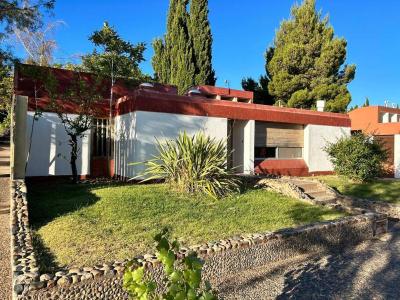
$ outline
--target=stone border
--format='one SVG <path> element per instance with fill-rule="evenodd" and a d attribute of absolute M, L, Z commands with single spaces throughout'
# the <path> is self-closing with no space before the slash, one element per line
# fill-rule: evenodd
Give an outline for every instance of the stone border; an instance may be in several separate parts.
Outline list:
<path fill-rule="evenodd" d="M 11 243 L 12 257 L 13 289 L 14 297 L 27 291 L 30 286 L 40 288 L 44 286 L 39 279 L 39 273 L 32 243 L 32 239 L 29 225 L 27 201 L 26 194 L 27 192 L 25 184 L 23 180 L 13 180 L 11 183 L 11 211 Z"/>
<path fill-rule="evenodd" d="M 178 255 L 179 259 L 184 257 L 190 252 L 195 250 L 205 262 L 204 277 L 214 283 L 224 276 L 246 269 L 253 268 L 269 262 L 285 259 L 297 255 L 307 253 L 329 251 L 349 246 L 383 233 L 387 232 L 387 219 L 385 215 L 370 213 L 361 215 L 345 217 L 334 221 L 321 222 L 295 228 L 282 229 L 275 232 L 241 235 L 228 239 L 216 241 L 181 249 Z M 12 204 L 11 208 L 13 287 L 14 299 L 99 299 L 110 298 L 127 299 L 127 295 L 122 289 L 122 276 L 126 266 L 127 260 L 113 263 L 59 271 L 54 274 L 40 274 L 35 257 L 29 225 L 26 191 L 24 180 L 14 180 L 11 186 Z M 154 254 L 147 254 L 137 258 L 140 263 L 144 265 L 155 281 L 162 286 L 162 269 Z"/>

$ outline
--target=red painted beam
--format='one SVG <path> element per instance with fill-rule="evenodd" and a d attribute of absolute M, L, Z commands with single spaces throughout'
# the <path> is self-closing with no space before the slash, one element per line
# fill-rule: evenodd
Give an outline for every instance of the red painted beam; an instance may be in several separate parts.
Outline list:
<path fill-rule="evenodd" d="M 282 108 L 273 106 L 217 100 L 208 99 L 201 97 L 194 97 L 171 95 L 149 91 L 141 90 L 137 90 L 133 95 L 124 97 L 119 100 L 116 105 L 116 114 L 121 115 L 135 111 L 144 111 L 169 113 L 200 116 L 218 117 L 241 120 L 253 120 L 271 122 L 276 122 L 298 124 L 309 124 L 335 126 L 350 127 L 351 123 L 349 117 L 345 114 L 322 112 L 290 108 Z"/>

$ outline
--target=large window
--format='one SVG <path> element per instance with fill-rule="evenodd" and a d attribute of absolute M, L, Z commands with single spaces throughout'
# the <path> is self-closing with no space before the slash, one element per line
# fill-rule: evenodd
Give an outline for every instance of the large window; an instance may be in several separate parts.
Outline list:
<path fill-rule="evenodd" d="M 304 133 L 304 129 L 302 125 L 264 122 L 256 122 L 255 135 L 255 160 L 274 159 L 297 159 L 303 157 Z"/>

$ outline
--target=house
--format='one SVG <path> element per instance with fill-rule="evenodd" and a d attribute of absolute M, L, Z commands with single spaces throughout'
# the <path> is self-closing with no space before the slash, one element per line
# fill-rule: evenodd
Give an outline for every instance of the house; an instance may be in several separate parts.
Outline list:
<path fill-rule="evenodd" d="M 391 177 L 400 178 L 400 109 L 381 106 L 369 106 L 358 108 L 348 113 L 351 120 L 351 127 L 352 131 L 361 131 L 372 135 L 376 138 L 382 141 L 388 151 L 388 159 L 386 163 L 386 176 Z"/>
<path fill-rule="evenodd" d="M 129 178 L 140 174 L 143 166 L 131 164 L 144 161 L 156 154 L 156 139 L 160 140 L 176 138 L 182 130 L 190 134 L 202 131 L 215 138 L 227 140 L 227 147 L 234 152 L 229 158 L 229 164 L 237 167 L 237 172 L 246 174 L 259 173 L 267 173 L 280 175 L 301 176 L 332 173 L 333 168 L 323 148 L 343 135 L 350 135 L 350 119 L 346 114 L 342 114 L 253 104 L 253 92 L 208 86 L 199 86 L 191 88 L 185 96 L 177 95 L 175 87 L 157 84 L 144 84 L 128 87 L 122 82 L 117 82 L 114 87 L 114 102 L 112 108 L 112 131 L 109 122 L 109 95 L 104 94 L 104 104 L 99 104 L 99 111 L 92 128 L 79 142 L 80 156 L 77 162 L 80 176 L 105 176 L 107 172 L 122 178 Z M 35 97 L 33 79 L 16 68 L 15 81 L 15 114 L 17 122 L 14 131 L 14 143 L 18 149 L 14 173 L 28 177 L 67 176 L 71 174 L 68 159 L 69 148 L 67 135 L 56 114 L 48 106 L 48 95 L 40 88 Z M 50 69 L 61 84 L 67 84 L 74 72 L 60 69 Z M 66 111 L 73 116 L 75 108 L 64 101 L 60 101 Z M 107 152 L 112 151 L 110 166 L 107 168 Z M 33 118 L 37 109 L 42 110 L 39 118 Z M 107 144 L 112 139 L 112 149 L 108 151 Z"/>

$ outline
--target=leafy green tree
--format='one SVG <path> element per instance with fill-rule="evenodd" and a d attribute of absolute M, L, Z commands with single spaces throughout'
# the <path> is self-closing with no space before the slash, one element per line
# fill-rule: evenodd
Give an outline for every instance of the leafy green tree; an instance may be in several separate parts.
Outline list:
<path fill-rule="evenodd" d="M 194 51 L 195 63 L 195 76 L 194 83 L 197 85 L 215 85 L 216 80 L 215 76 L 215 72 L 212 68 L 212 37 L 210 25 L 208 18 L 208 0 L 191 0 L 190 7 L 189 29 Z"/>
<path fill-rule="evenodd" d="M 315 107 L 316 100 L 326 100 L 326 110 L 336 112 L 344 112 L 351 100 L 351 96 L 347 88 L 347 84 L 352 81 L 355 75 L 355 65 L 343 65 L 346 58 L 346 49 L 347 43 L 345 39 L 335 37 L 333 27 L 329 25 L 327 17 L 322 18 L 321 13 L 316 11 L 315 0 L 304 0 L 302 4 L 293 6 L 291 12 L 291 18 L 282 22 L 275 38 L 273 48 L 268 50 L 266 55 L 267 69 L 270 80 L 268 87 L 270 94 L 276 99 L 286 103 L 288 107 L 309 108 Z"/>
<path fill-rule="evenodd" d="M 171 0 L 169 9 L 167 25 L 167 33 L 165 34 L 164 41 L 161 39 L 156 39 L 153 44 L 155 54 L 153 58 L 153 67 L 155 71 L 156 79 L 162 83 L 166 83 L 176 85 L 180 94 L 184 94 L 195 82 L 195 64 L 193 47 L 191 41 L 188 25 L 188 14 L 186 10 L 187 0 Z"/>
<path fill-rule="evenodd" d="M 95 46 L 93 52 L 82 57 L 82 65 L 85 70 L 93 73 L 115 78 L 121 77 L 139 79 L 146 78 L 139 68 L 139 64 L 144 61 L 144 52 L 146 48 L 144 43 L 139 43 L 135 45 L 122 39 L 115 29 L 106 22 L 104 22 L 103 27 L 99 30 L 94 31 L 90 36 L 89 39 Z"/>
<path fill-rule="evenodd" d="M 333 143 L 329 143 L 325 150 L 328 154 L 336 172 L 351 179 L 361 182 L 371 180 L 384 174 L 384 163 L 387 158 L 387 151 L 384 144 L 380 141 L 372 136 L 366 135 L 360 132 L 350 136 L 345 136 Z"/>
<path fill-rule="evenodd" d="M 363 107 L 367 107 L 370 106 L 369 98 L 367 97 L 366 96 L 365 102 L 363 106 Z"/>

